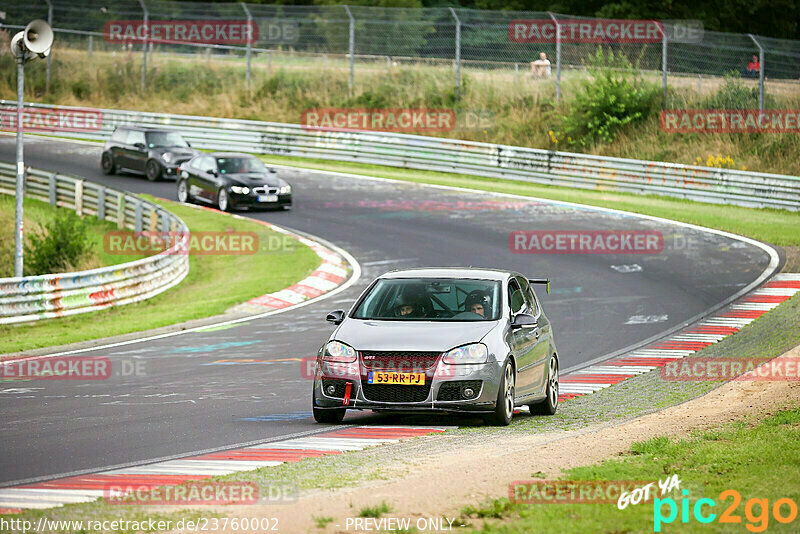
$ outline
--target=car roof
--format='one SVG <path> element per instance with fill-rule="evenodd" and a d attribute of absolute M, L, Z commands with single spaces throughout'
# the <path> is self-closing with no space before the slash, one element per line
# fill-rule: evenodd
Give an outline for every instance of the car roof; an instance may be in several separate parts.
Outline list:
<path fill-rule="evenodd" d="M 493 269 L 465 267 L 428 267 L 426 268 L 416 268 L 397 270 L 386 273 L 379 278 L 391 279 L 416 277 L 417 278 L 446 278 L 483 279 L 503 281 L 518 274 L 512 271 Z"/>
<path fill-rule="evenodd" d="M 206 154 L 217 158 L 249 157 L 254 158 L 256 157 L 251 154 L 245 153 L 229 152 L 212 152 L 214 153 Z"/>
<path fill-rule="evenodd" d="M 127 126 L 123 125 L 117 127 L 114 131 L 121 129 L 129 130 L 133 131 L 152 132 L 162 132 L 179 133 L 174 130 L 161 128 L 154 128 L 134 126 Z"/>

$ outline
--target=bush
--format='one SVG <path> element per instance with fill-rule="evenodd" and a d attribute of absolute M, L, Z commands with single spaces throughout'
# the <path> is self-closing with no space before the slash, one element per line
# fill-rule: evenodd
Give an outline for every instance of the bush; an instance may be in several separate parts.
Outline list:
<path fill-rule="evenodd" d="M 560 137 L 567 139 L 568 144 L 578 145 L 585 148 L 597 142 L 611 143 L 619 131 L 627 125 L 644 121 L 650 118 L 658 108 L 661 90 L 658 85 L 644 81 L 624 58 L 615 58 L 610 51 L 607 59 L 600 49 L 593 60 L 594 66 L 591 70 L 591 78 L 581 83 L 572 102 L 568 106 L 568 110 L 561 125 L 562 133 Z"/>
<path fill-rule="evenodd" d="M 89 253 L 90 245 L 87 226 L 77 215 L 72 212 L 60 209 L 55 218 L 44 225 L 40 225 L 37 232 L 30 233 L 28 241 L 25 245 L 25 259 L 24 270 L 26 276 L 65 272 L 74 268 L 82 258 Z"/>
<path fill-rule="evenodd" d="M 718 91 L 704 102 L 704 107 L 712 109 L 758 109 L 759 105 L 759 87 L 746 87 L 738 77 L 738 74 L 726 75 L 723 84 Z M 774 99 L 765 92 L 765 109 L 775 108 Z"/>

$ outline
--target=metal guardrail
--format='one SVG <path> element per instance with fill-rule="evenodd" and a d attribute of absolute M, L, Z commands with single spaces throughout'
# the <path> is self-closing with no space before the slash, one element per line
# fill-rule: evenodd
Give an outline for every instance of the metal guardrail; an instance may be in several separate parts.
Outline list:
<path fill-rule="evenodd" d="M 135 261 L 86 271 L 14 278 L 0 278 L 0 324 L 18 323 L 83 313 L 144 300 L 165 291 L 182 281 L 189 272 L 189 257 L 181 249 L 182 243 L 178 239 L 173 246 L 155 255 Z M 73 209 L 80 215 L 92 215 L 101 220 L 114 221 L 119 229 L 129 228 L 135 231 L 174 232 L 189 232 L 181 219 L 159 206 L 129 193 L 118 191 L 75 177 L 31 169 L 27 169 L 25 186 L 26 196 L 47 202 L 54 206 Z M 0 163 L 0 193 L 15 195 L 16 170 L 13 164 Z"/>
<path fill-rule="evenodd" d="M 95 129 L 80 131 L 49 130 L 48 121 L 38 122 L 37 131 L 75 139 L 107 140 L 116 126 L 123 124 L 167 128 L 180 131 L 196 148 L 235 151 L 356 162 L 524 181 L 559 186 L 669 196 L 704 202 L 796 210 L 800 210 L 800 177 L 660 162 L 643 161 L 405 134 L 363 131 L 334 131 L 289 124 L 132 111 L 102 109 L 94 110 L 100 118 Z M 26 104 L 29 113 L 68 113 L 79 108 L 38 104 Z M 0 114 L 15 114 L 14 103 L 0 99 Z"/>

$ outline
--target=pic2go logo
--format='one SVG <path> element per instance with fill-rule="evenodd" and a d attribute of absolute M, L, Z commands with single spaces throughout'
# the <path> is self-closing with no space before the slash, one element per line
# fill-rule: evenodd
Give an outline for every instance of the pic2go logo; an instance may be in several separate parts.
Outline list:
<path fill-rule="evenodd" d="M 690 508 L 696 522 L 705 524 L 712 523 L 717 519 L 717 515 L 710 510 L 718 505 L 712 498 L 702 498 L 696 501 L 693 506 L 689 504 L 688 490 L 683 489 L 680 507 L 681 522 L 685 524 L 690 522 Z M 769 524 L 770 512 L 769 499 L 751 498 L 745 504 L 746 529 L 751 532 L 762 532 L 766 530 Z M 661 532 L 662 524 L 671 524 L 676 520 L 679 512 L 679 506 L 673 498 L 656 499 L 653 504 L 654 510 L 654 532 Z M 781 498 L 774 501 L 771 510 L 772 517 L 781 524 L 788 524 L 795 520 L 798 514 L 797 504 L 791 498 Z M 719 500 L 724 501 L 730 498 L 732 502 L 719 517 L 717 523 L 736 524 L 742 523 L 742 518 L 735 513 L 742 499 L 740 493 L 735 490 L 729 489 L 720 493 Z M 666 506 L 668 510 L 667 515 L 664 514 Z"/>

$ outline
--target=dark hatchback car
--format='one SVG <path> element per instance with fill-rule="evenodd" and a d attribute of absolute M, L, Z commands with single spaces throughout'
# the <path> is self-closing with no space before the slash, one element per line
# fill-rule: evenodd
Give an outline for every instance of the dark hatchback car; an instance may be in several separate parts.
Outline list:
<path fill-rule="evenodd" d="M 249 154 L 217 152 L 209 154 L 200 154 L 181 166 L 177 187 L 177 195 L 180 202 L 198 201 L 213 205 L 222 211 L 227 211 L 240 208 L 277 208 L 290 209 L 292 202 L 292 188 L 287 182 L 279 177 L 274 169 L 268 168 L 257 158 Z"/>
<path fill-rule="evenodd" d="M 167 130 L 136 127 L 117 127 L 110 139 L 104 147 L 101 159 L 101 166 L 104 174 L 110 175 L 120 171 L 131 171 L 144 174 L 151 181 L 155 181 L 163 177 L 176 177 L 178 166 L 195 156 L 198 152 L 190 147 L 189 143 L 177 132 Z"/>

